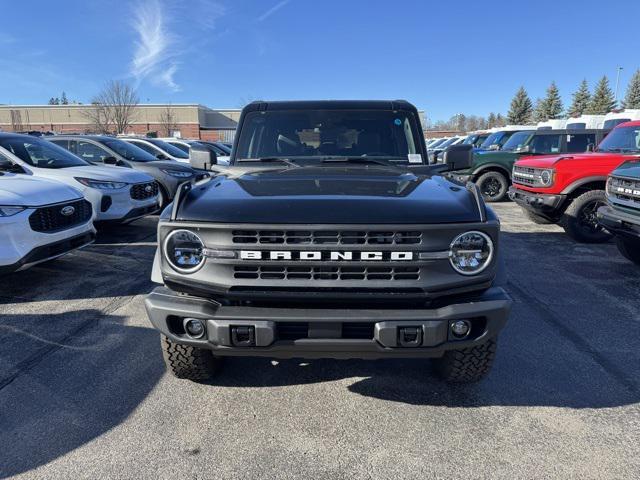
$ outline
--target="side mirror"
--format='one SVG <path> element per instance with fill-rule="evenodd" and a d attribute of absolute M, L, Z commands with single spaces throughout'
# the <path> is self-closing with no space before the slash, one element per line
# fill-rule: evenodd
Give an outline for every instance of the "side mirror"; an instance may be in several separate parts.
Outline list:
<path fill-rule="evenodd" d="M 118 160 L 114 157 L 112 157 L 110 156 L 103 159 L 103 163 L 106 165 L 114 165 L 114 166 L 118 164 Z"/>
<path fill-rule="evenodd" d="M 204 147 L 194 145 L 190 147 L 189 162 L 192 168 L 200 170 L 212 170 L 212 166 L 217 165 L 217 155 L 212 151 Z"/>
<path fill-rule="evenodd" d="M 525 145 L 525 146 L 519 148 L 517 151 L 518 154 L 524 154 L 529 153 L 531 152 L 531 148 L 529 145 Z"/>
<path fill-rule="evenodd" d="M 24 169 L 19 165 L 4 159 L 0 159 L 0 172 L 14 173 L 19 174 L 25 173 Z"/>
<path fill-rule="evenodd" d="M 500 149 L 500 145 L 498 144 L 493 144 L 489 146 L 488 150 L 493 151 L 501 150 Z"/>
<path fill-rule="evenodd" d="M 471 167 L 473 160 L 473 146 L 468 144 L 466 145 L 456 145 L 448 147 L 444 152 L 442 158 L 449 171 L 469 169 Z"/>

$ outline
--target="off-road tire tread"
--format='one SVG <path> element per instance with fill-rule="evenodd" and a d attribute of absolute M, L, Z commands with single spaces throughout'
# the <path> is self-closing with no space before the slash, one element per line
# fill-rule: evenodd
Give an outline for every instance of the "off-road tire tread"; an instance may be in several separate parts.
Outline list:
<path fill-rule="evenodd" d="M 210 379 L 216 372 L 219 366 L 220 359 L 215 357 L 211 351 L 187 345 L 176 344 L 170 341 L 167 337 L 163 335 L 161 341 L 163 356 L 166 366 L 177 378 L 201 381 Z"/>
<path fill-rule="evenodd" d="M 507 195 L 509 187 L 509 179 L 503 173 L 491 170 L 493 171 L 488 171 L 479 176 L 475 183 L 480 188 L 484 179 L 493 176 L 498 176 L 504 180 L 503 184 L 503 188 L 498 197 L 485 197 L 483 194 L 484 201 L 490 203 L 494 203 L 502 201 Z"/>
<path fill-rule="evenodd" d="M 452 350 L 445 352 L 444 356 L 436 361 L 439 375 L 448 382 L 463 383 L 477 382 L 487 375 L 491 369 L 496 355 L 497 347 L 497 339 L 491 339 L 482 344 L 458 350 Z"/>
<path fill-rule="evenodd" d="M 619 251 L 626 259 L 636 264 L 636 265 L 640 265 L 640 241 L 636 243 L 616 237 L 616 244 Z"/>
<path fill-rule="evenodd" d="M 559 223 L 569 237 L 578 242 L 583 243 L 604 243 L 611 239 L 612 235 L 606 233 L 597 237 L 593 237 L 585 236 L 576 224 L 579 211 L 585 203 L 595 200 L 599 200 L 606 201 L 606 193 L 602 190 L 591 190 L 580 195 L 572 200 L 562 216 Z"/>

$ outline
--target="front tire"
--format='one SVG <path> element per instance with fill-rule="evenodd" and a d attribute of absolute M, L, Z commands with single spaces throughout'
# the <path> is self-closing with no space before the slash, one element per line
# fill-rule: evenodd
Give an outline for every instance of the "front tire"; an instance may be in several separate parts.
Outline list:
<path fill-rule="evenodd" d="M 210 350 L 186 345 L 177 344 L 170 341 L 164 334 L 161 338 L 161 343 L 164 361 L 169 371 L 178 378 L 199 381 L 207 380 L 214 376 L 220 365 L 220 358 L 215 357 Z"/>
<path fill-rule="evenodd" d="M 619 251 L 624 257 L 637 265 L 640 265 L 640 241 L 634 241 L 619 237 L 616 237 L 616 244 Z"/>
<path fill-rule="evenodd" d="M 496 171 L 490 171 L 483 174 L 477 179 L 476 183 L 483 197 L 486 202 L 498 202 L 503 200 L 507 194 L 509 183 L 505 175 Z"/>
<path fill-rule="evenodd" d="M 493 338 L 482 344 L 458 350 L 450 350 L 446 352 L 442 358 L 436 360 L 436 366 L 439 376 L 444 380 L 448 382 L 459 383 L 466 383 L 477 382 L 486 376 L 489 372 L 493 364 L 496 355 L 497 345 L 497 339 Z"/>
<path fill-rule="evenodd" d="M 596 215 L 597 210 L 601 206 L 606 205 L 606 193 L 602 190 L 593 190 L 582 194 L 573 200 L 566 210 L 561 219 L 560 224 L 568 235 L 575 241 L 583 243 L 602 243 L 611 239 L 612 235 L 603 226 L 599 224 Z"/>

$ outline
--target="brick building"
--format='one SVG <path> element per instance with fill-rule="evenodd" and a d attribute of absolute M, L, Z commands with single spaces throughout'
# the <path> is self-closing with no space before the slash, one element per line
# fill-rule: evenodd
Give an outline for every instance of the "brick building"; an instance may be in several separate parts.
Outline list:
<path fill-rule="evenodd" d="M 213 109 L 197 104 L 140 104 L 135 109 L 132 125 L 126 133 L 145 134 L 154 132 L 164 136 L 168 126 L 174 135 L 184 138 L 232 141 L 240 114 L 240 109 Z M 0 105 L 0 131 L 49 131 L 59 133 L 86 133 L 96 131 L 90 117 L 91 105 Z M 167 117 L 172 122 L 166 122 Z"/>

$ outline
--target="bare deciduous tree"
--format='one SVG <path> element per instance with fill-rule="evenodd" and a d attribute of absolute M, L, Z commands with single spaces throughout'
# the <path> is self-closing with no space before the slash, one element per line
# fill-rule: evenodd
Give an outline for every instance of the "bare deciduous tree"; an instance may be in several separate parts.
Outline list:
<path fill-rule="evenodd" d="M 160 114 L 159 118 L 159 122 L 161 127 L 161 134 L 165 137 L 170 137 L 174 131 L 178 129 L 177 121 L 176 119 L 177 117 L 175 112 L 171 106 L 167 106 Z"/>
<path fill-rule="evenodd" d="M 107 82 L 103 90 L 94 97 L 91 102 L 91 107 L 87 108 L 84 113 L 85 117 L 90 120 L 94 128 L 100 133 L 126 133 L 127 129 L 135 119 L 135 110 L 139 102 L 138 96 L 135 90 L 125 82 L 117 80 L 112 80 Z"/>

